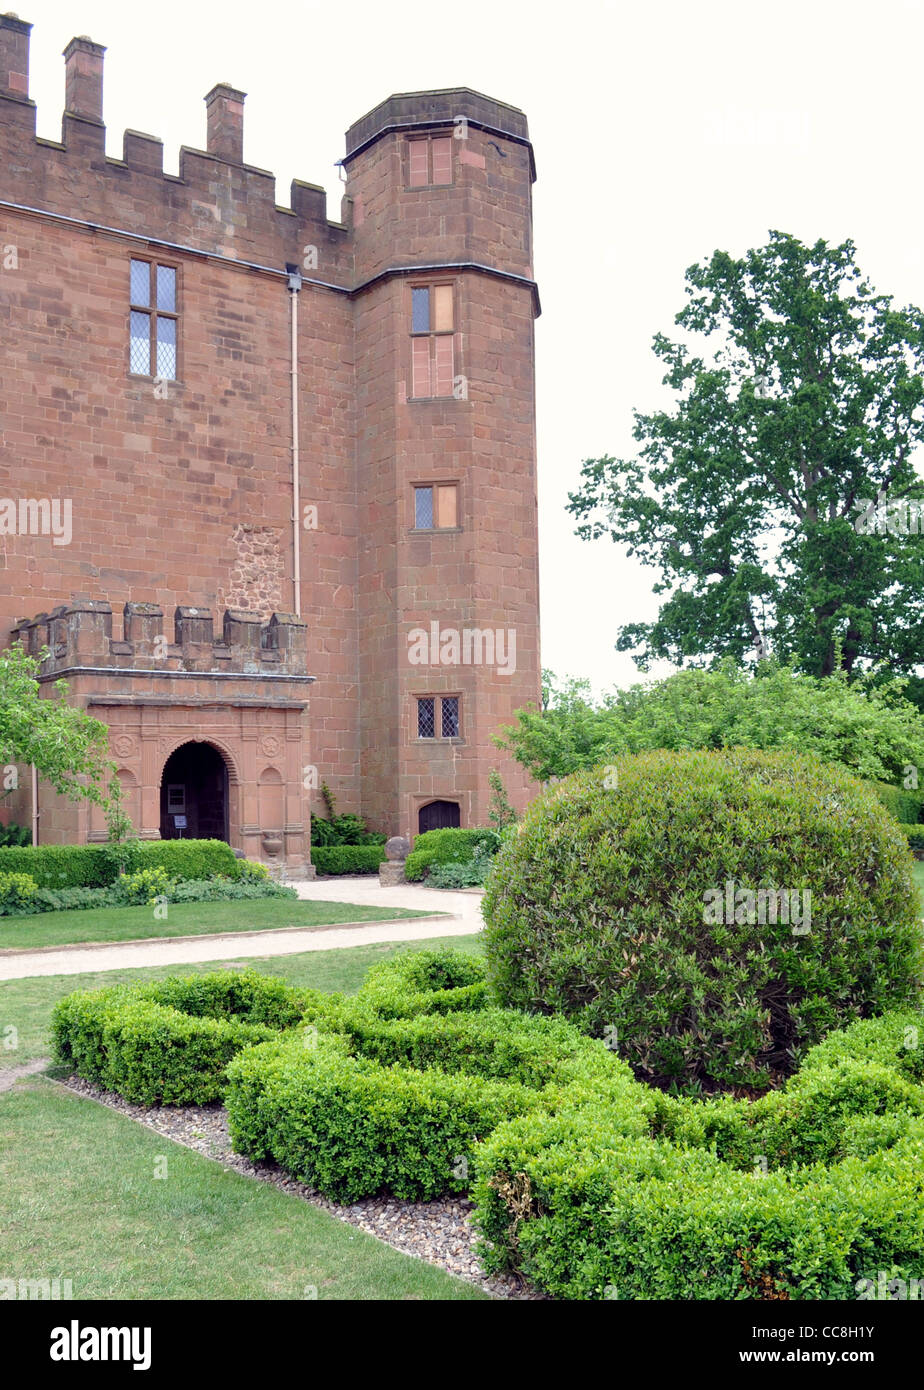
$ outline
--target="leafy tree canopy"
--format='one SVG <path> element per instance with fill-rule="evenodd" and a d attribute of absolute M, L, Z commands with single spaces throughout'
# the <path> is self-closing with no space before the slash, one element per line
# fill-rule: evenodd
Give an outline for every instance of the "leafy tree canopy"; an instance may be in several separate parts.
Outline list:
<path fill-rule="evenodd" d="M 823 760 L 845 766 L 866 779 L 918 785 L 909 768 L 924 769 L 924 714 L 905 697 L 901 679 L 879 683 L 869 674 L 850 680 L 842 669 L 827 677 L 810 677 L 774 660 L 764 661 L 754 673 L 725 658 L 713 669 L 690 668 L 651 685 L 638 684 L 594 702 L 587 682 L 548 683 L 549 696 L 547 709 L 523 708 L 497 739 L 539 782 L 565 776 L 581 768 L 599 765 L 620 754 L 657 749 L 673 750 L 743 746 L 817 753 Z"/>
<path fill-rule="evenodd" d="M 804 245 L 793 236 L 772 232 L 768 244 L 737 259 L 722 250 L 686 272 L 688 302 L 675 319 L 691 343 L 703 342 L 702 354 L 659 334 L 653 344 L 676 400 L 671 409 L 635 415 L 636 459 L 587 459 L 569 505 L 583 539 L 608 535 L 662 574 L 654 592 L 667 595 L 654 623 L 632 623 L 618 633 L 617 648 L 633 652 L 642 667 L 653 658 L 711 663 L 725 655 L 753 665 L 770 651 L 815 677 L 878 665 L 908 676 L 924 658 L 920 618 L 924 601 L 924 535 L 924 524 L 908 506 L 924 497 L 912 455 L 924 436 L 924 313 L 875 292 L 856 267 L 854 243 Z"/>
<path fill-rule="evenodd" d="M 112 765 L 108 757 L 108 731 L 106 725 L 65 702 L 66 681 L 55 682 L 50 697 L 41 693 L 38 681 L 39 660 L 26 654 L 18 644 L 0 652 L 0 760 L 5 764 L 34 763 L 41 777 L 49 782 L 57 791 L 74 799 L 85 798 L 105 805 L 108 801 L 104 785 L 108 783 Z"/>

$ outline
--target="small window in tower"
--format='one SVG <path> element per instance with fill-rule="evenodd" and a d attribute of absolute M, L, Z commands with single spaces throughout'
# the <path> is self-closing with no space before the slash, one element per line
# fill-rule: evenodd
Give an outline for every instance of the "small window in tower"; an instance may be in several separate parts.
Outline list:
<path fill-rule="evenodd" d="M 459 736 L 459 697 L 442 697 L 441 702 L 441 724 L 442 738 L 454 738 Z"/>
<path fill-rule="evenodd" d="M 417 732 L 418 738 L 433 738 L 435 734 L 435 698 L 418 698 L 417 703 Z"/>
<path fill-rule="evenodd" d="M 432 529 L 434 525 L 434 489 L 430 487 L 416 487 L 415 492 L 415 528 L 420 529 Z"/>
<path fill-rule="evenodd" d="M 413 287 L 412 292 L 412 332 L 428 333 L 431 327 L 430 316 L 430 289 L 426 287 Z"/>
<path fill-rule="evenodd" d="M 177 303 L 177 272 L 175 267 L 133 258 L 130 263 L 129 368 L 131 374 L 173 380 L 177 378 L 177 348 L 178 326 Z"/>
<path fill-rule="evenodd" d="M 461 736 L 460 696 L 445 696 L 415 697 L 417 706 L 417 739 L 455 739 Z"/>
<path fill-rule="evenodd" d="M 452 397 L 454 380 L 454 293 L 453 284 L 443 284 L 411 287 L 411 398 Z"/>
<path fill-rule="evenodd" d="M 441 529 L 455 529 L 458 525 L 458 483 L 435 484 L 414 487 L 414 529 L 422 530 Z"/>
<path fill-rule="evenodd" d="M 452 182 L 452 137 L 433 137 L 430 142 L 431 164 L 431 182 L 435 185 L 444 185 Z"/>
<path fill-rule="evenodd" d="M 413 136 L 408 139 L 408 186 L 414 188 L 452 184 L 452 154 L 453 140 L 451 136 L 434 135 L 430 136 Z"/>

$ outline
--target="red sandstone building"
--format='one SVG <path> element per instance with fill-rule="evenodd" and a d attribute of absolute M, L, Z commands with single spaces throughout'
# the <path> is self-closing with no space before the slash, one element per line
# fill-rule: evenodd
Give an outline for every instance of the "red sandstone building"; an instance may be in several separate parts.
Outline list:
<path fill-rule="evenodd" d="M 42 682 L 67 679 L 70 699 L 107 723 L 128 811 L 141 836 L 220 835 L 251 856 L 307 865 L 310 815 L 322 782 L 375 829 L 412 835 L 432 825 L 485 823 L 490 768 L 499 768 L 515 805 L 527 799 L 526 777 L 491 741 L 500 726 L 539 694 L 537 539 L 531 217 L 532 152 L 522 112 L 464 88 L 399 95 L 382 102 L 347 131 L 341 221 L 328 220 L 324 189 L 294 180 L 289 206 L 278 206 L 273 175 L 243 162 L 243 93 L 221 83 L 207 95 L 207 150 L 181 149 L 179 177 L 164 173 L 160 140 L 126 130 L 121 160 L 104 153 L 102 46 L 80 37 L 68 44 L 62 141 L 37 139 L 28 83 L 29 23 L 0 16 L 0 639 L 47 651 Z M 40 842 L 103 838 L 99 812 L 63 800 L 41 783 L 37 801 Z M 34 809 L 26 776 L 11 816 L 27 823 Z"/>

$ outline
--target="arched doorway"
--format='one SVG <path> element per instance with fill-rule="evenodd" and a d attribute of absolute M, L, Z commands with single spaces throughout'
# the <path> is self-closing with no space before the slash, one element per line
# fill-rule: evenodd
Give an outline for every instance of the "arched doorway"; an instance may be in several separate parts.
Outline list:
<path fill-rule="evenodd" d="M 460 810 L 459 803 L 443 800 L 436 800 L 428 803 L 420 808 L 418 813 L 419 833 L 423 833 L 430 830 L 448 828 L 458 828 L 460 824 Z"/>
<path fill-rule="evenodd" d="M 180 838 L 211 838 L 229 841 L 228 814 L 228 768 L 222 756 L 214 746 L 205 742 L 188 742 L 176 749 L 166 761 L 162 775 L 160 803 L 161 837 L 165 839 Z"/>

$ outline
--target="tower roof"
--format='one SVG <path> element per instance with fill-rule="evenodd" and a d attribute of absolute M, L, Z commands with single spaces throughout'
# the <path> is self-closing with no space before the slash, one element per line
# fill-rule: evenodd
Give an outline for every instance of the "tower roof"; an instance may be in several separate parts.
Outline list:
<path fill-rule="evenodd" d="M 473 125 L 531 147 L 526 116 L 520 109 L 465 87 L 393 94 L 351 125 L 346 134 L 346 156 L 348 160 L 375 139 L 391 131 L 455 125 L 461 117 Z"/>

